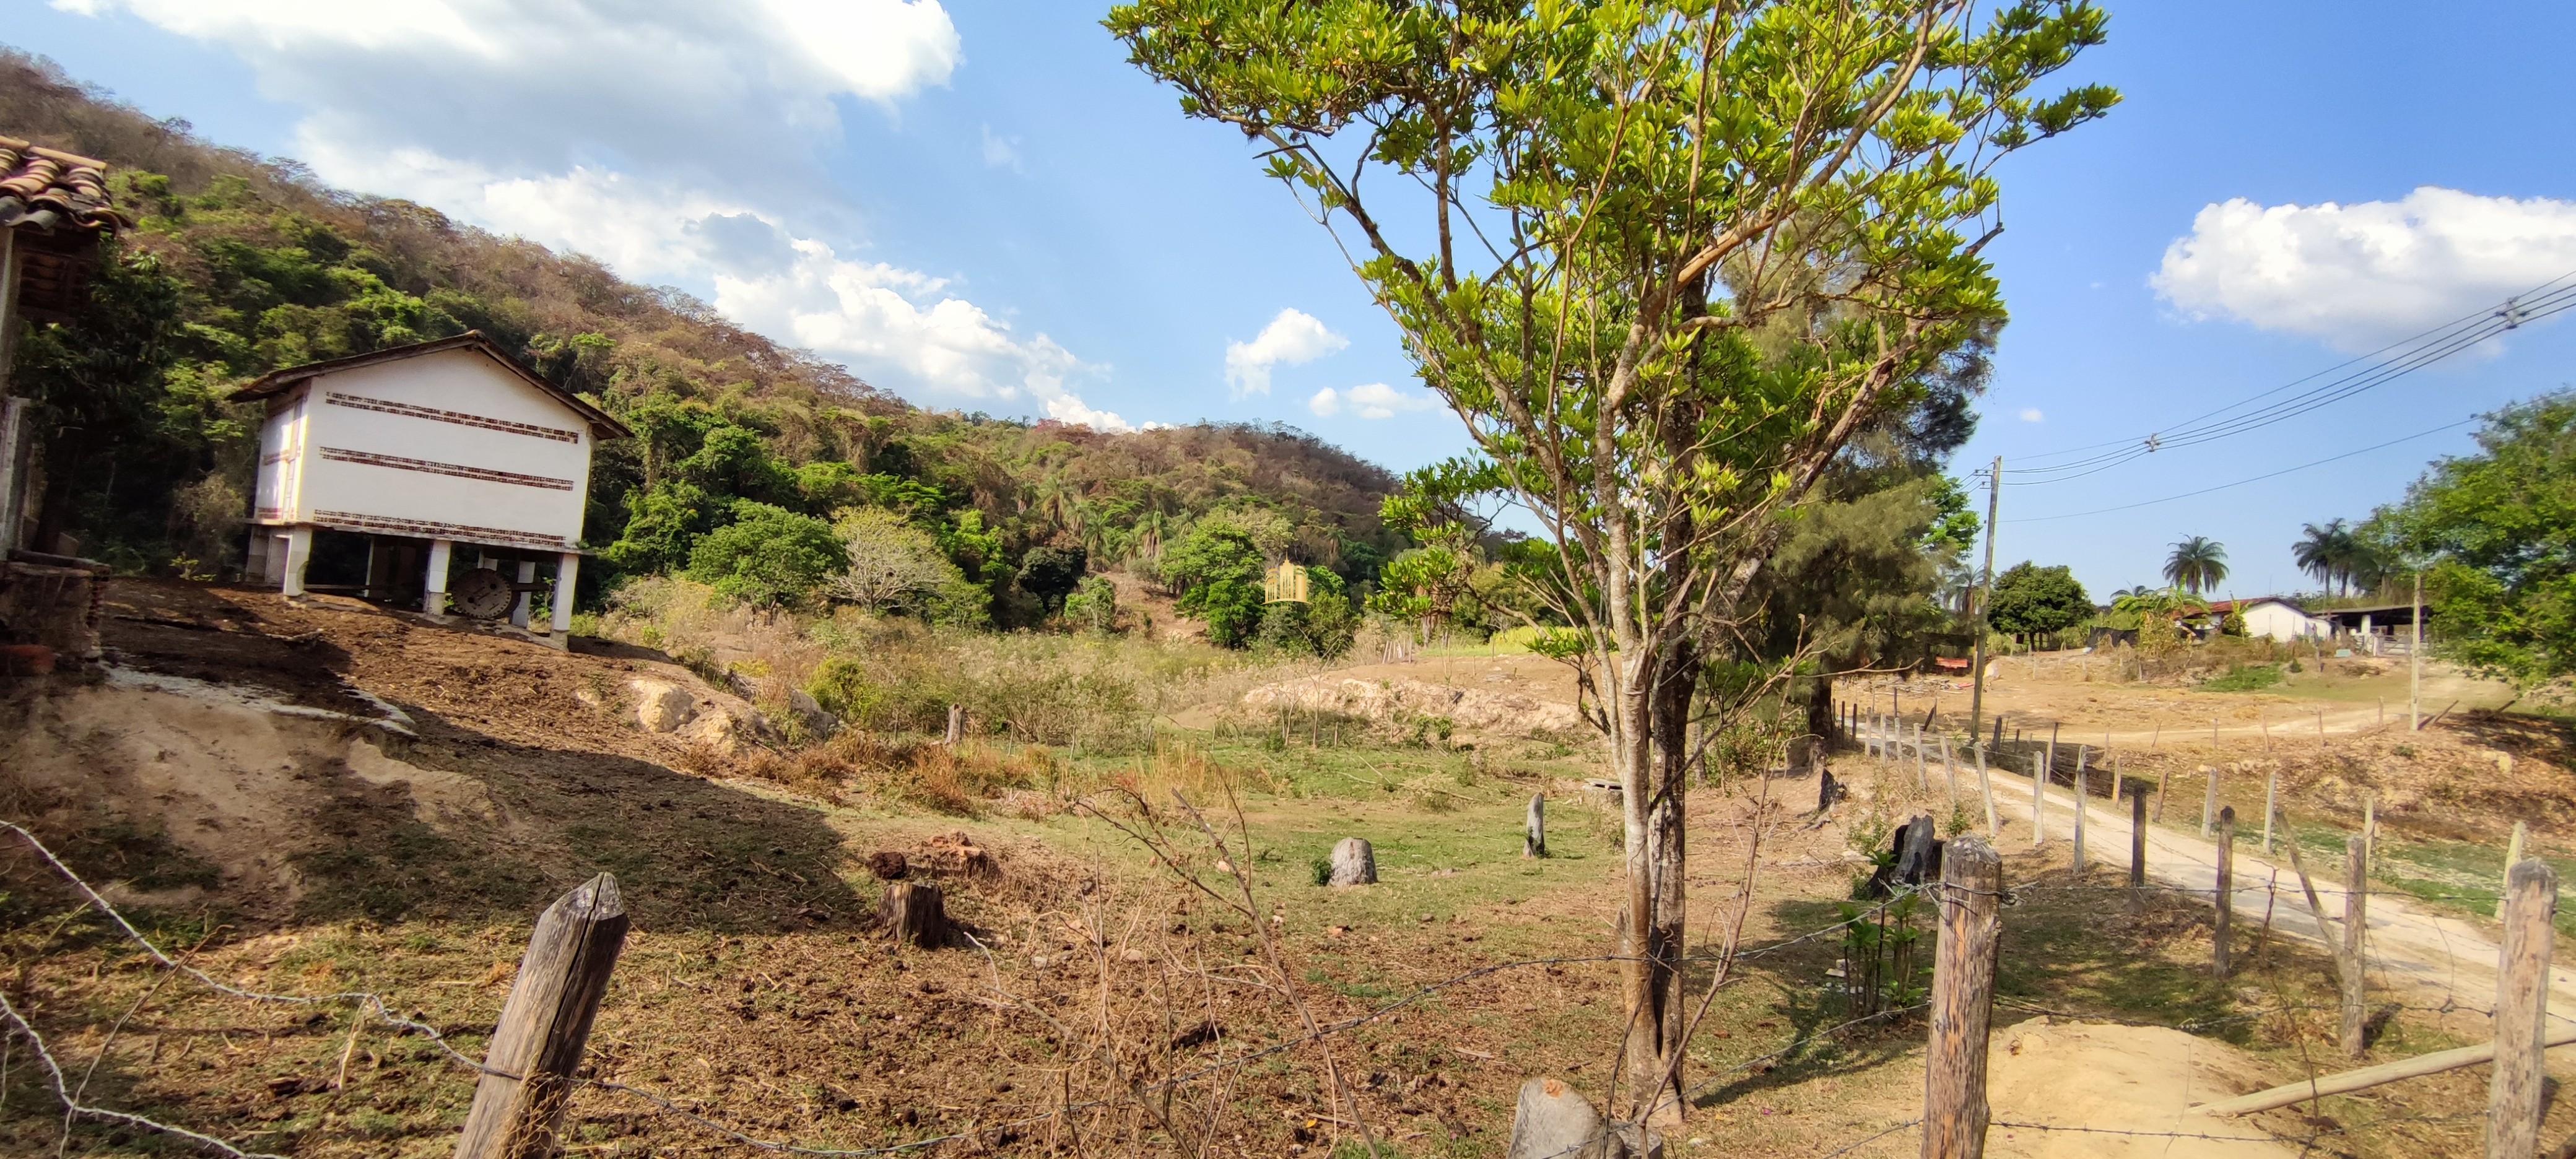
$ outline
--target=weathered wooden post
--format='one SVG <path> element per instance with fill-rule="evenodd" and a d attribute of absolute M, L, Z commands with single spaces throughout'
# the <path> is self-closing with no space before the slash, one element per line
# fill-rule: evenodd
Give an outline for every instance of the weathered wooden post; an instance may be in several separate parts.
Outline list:
<path fill-rule="evenodd" d="M 569 1100 L 572 1082 L 629 924 L 614 877 L 604 872 L 558 899 L 539 917 L 491 1041 L 456 1154 L 457 1159 L 541 1159 L 556 1152 L 555 1134 Z"/>
<path fill-rule="evenodd" d="M 1945 782 L 1947 799 L 1955 808 L 1958 789 L 1957 780 L 1957 767 L 1951 748 L 1950 739 L 1945 731 L 1940 737 L 1940 743 L 1945 771 Z"/>
<path fill-rule="evenodd" d="M 2494 1017 L 2495 1035 L 2487 1131 L 2487 1159 L 2533 1159 L 2537 1151 L 2544 1079 L 2543 1058 L 2557 885 L 2555 871 L 2545 862 L 2535 858 L 2514 863 L 2507 874 L 2507 906 Z"/>
<path fill-rule="evenodd" d="M 2266 855 L 2271 853 L 2273 845 L 2273 824 L 2277 809 L 2277 791 L 2278 769 L 2271 769 L 2267 771 L 2266 786 L 2266 805 L 2263 836 L 2263 849 Z"/>
<path fill-rule="evenodd" d="M 1993 735 L 1990 747 L 2000 748 L 2003 742 L 2003 721 L 2002 714 L 1998 713 L 1994 721 Z"/>
<path fill-rule="evenodd" d="M 1995 802 L 1985 746 L 1979 745 L 1976 750 L 1977 771 L 1986 820 L 1988 838 L 1991 842 L 1999 839 L 1999 818 Z"/>
<path fill-rule="evenodd" d="M 2216 767 L 2203 765 L 2201 771 L 2207 779 L 2203 816 L 2201 824 L 2201 837 L 2206 840 L 2212 836 L 2218 807 L 2219 787 L 2219 773 Z"/>
<path fill-rule="evenodd" d="M 2072 863 L 2074 875 L 2080 881 L 2086 867 L 2086 847 L 2087 817 L 2089 813 L 2089 790 L 2087 764 L 2088 751 L 2086 746 L 2078 744 L 2074 782 L 2073 859 Z"/>
<path fill-rule="evenodd" d="M 1524 858 L 1542 858 L 1547 856 L 1545 836 L 1544 794 L 1533 795 L 1528 804 L 1525 821 Z"/>
<path fill-rule="evenodd" d="M 2341 985 L 2345 1037 L 2342 1044 L 2348 1053 L 2358 1056 L 2361 1052 L 2362 1004 L 2366 996 L 2359 939 L 2349 925 L 2355 914 L 2347 897 L 2345 937 L 2337 938 L 2323 908 L 2311 876 L 2305 868 L 2300 845 L 2294 833 L 2290 832 L 2287 846 L 2293 869 L 2299 879 L 2304 899 L 2321 937 L 2334 957 Z"/>
<path fill-rule="evenodd" d="M 2133 891 L 2143 891 L 2146 884 L 2146 859 L 2148 826 L 2146 794 L 2142 786 L 2132 784 L 2129 796 L 2131 819 L 2131 855 L 2129 869 L 2129 883 Z"/>
<path fill-rule="evenodd" d="M 2341 1046 L 2349 1057 L 2359 1058 L 2365 1053 L 2364 1034 L 2366 1015 L 2366 997 L 2362 964 L 2368 890 L 2368 860 L 2366 839 L 2357 833 L 2347 837 L 2347 869 L 2343 919 L 2343 949 L 2347 964 L 2341 972 L 2343 984 Z"/>
<path fill-rule="evenodd" d="M 2044 790 L 2047 778 L 2047 771 L 2042 754 L 2032 753 L 2033 769 L 2031 803 L 2033 814 L 2032 846 L 2036 848 L 2045 842 L 2044 811 Z"/>
<path fill-rule="evenodd" d="M 2231 971 L 2233 878 L 2233 852 L 2235 836 L 2235 814 L 2231 806 L 2221 811 L 2215 873 L 2215 918 L 2213 928 L 2213 971 L 2216 978 L 2225 979 Z"/>
<path fill-rule="evenodd" d="M 2527 839 L 2527 822 L 2518 820 L 2514 825 L 2510 838 L 2505 862 L 2506 873 L 2495 911 L 2496 917 L 2500 920 L 2506 916 L 2507 904 L 2512 894 L 2511 875 L 2513 868 L 2522 861 Z"/>
<path fill-rule="evenodd" d="M 961 744 L 964 737 L 965 713 L 962 705 L 953 704 L 949 707 L 944 741 L 946 745 L 953 747 Z"/>
<path fill-rule="evenodd" d="M 1931 999 L 1922 1149 L 1922 1159 L 1981 1159 L 1990 1115 L 1986 1094 L 1987 1060 L 1998 944 L 2001 883 L 2000 860 L 1993 848 L 1974 836 L 1952 838 L 1944 855 L 1939 925 Z"/>

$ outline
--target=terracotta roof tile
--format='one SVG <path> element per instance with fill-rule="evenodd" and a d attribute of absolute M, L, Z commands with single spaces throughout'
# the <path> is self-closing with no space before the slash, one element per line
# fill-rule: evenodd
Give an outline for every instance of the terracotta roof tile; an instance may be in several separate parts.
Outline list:
<path fill-rule="evenodd" d="M 0 136 L 0 227 L 29 227 L 49 231 L 66 226 L 81 230 L 110 231 L 129 223 L 127 218 L 112 205 L 106 185 L 106 164 L 98 160 L 37 146 L 23 140 Z"/>

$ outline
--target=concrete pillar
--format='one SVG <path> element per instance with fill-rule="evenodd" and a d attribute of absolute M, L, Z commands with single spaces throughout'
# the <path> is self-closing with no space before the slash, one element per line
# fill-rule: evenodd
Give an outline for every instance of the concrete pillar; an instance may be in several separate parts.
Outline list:
<path fill-rule="evenodd" d="M 514 626 L 525 628 L 529 626 L 533 592 L 523 590 L 517 593 L 512 606 L 510 621 Z M 533 583 L 537 566 L 533 560 L 521 560 L 516 566 L 516 582 L 523 585 Z"/>
<path fill-rule="evenodd" d="M 272 531 L 265 536 L 266 559 L 262 574 L 264 583 L 282 584 L 285 576 L 288 546 L 288 541 L 284 533 Z"/>
<path fill-rule="evenodd" d="M 247 549 L 243 565 L 243 578 L 245 583 L 255 584 L 265 582 L 269 576 L 269 560 L 270 536 L 264 527 L 252 526 L 249 533 Z"/>
<path fill-rule="evenodd" d="M 451 564 L 453 541 L 445 539 L 433 539 L 430 544 L 425 572 L 425 592 L 423 604 L 424 611 L 432 615 L 444 614 L 446 610 L 448 572 Z"/>
<path fill-rule="evenodd" d="M 285 544 L 281 572 L 281 590 L 286 596 L 295 597 L 305 595 L 305 574 L 310 559 L 313 531 L 310 526 L 297 526 L 286 529 L 282 536 Z"/>
<path fill-rule="evenodd" d="M 572 617 L 574 594 L 577 583 L 581 559 L 578 552 L 563 552 L 559 557 L 551 610 L 551 625 L 553 633 L 559 636 L 568 635 Z"/>

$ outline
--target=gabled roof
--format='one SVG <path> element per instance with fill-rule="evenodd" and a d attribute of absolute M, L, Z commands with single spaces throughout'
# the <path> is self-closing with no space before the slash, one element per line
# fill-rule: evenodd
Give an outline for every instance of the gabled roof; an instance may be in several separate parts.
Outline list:
<path fill-rule="evenodd" d="M 2242 609 L 2265 603 L 2279 604 L 2304 614 L 2306 609 L 2294 598 L 2279 596 L 2259 596 L 2235 600 L 2212 601 L 2208 606 L 2211 612 L 2223 614 L 2229 611 Z"/>
<path fill-rule="evenodd" d="M 277 370 L 259 378 L 232 396 L 235 401 L 251 401 L 275 397 L 310 379 L 320 375 L 448 351 L 468 349 L 480 352 L 588 420 L 596 439 L 631 438 L 634 433 L 610 415 L 571 392 L 538 375 L 513 358 L 478 330 L 451 337 Z"/>
<path fill-rule="evenodd" d="M 0 227 L 26 227 L 46 232 L 63 227 L 89 231 L 111 231 L 130 222 L 112 204 L 105 184 L 106 162 L 37 146 L 23 140 L 0 136 Z"/>

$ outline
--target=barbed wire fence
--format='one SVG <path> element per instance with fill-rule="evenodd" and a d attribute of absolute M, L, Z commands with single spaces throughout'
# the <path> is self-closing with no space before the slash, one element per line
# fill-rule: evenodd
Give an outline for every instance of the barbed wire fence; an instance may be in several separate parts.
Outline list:
<path fill-rule="evenodd" d="M 730 1145 L 776 1154 L 855 1157 L 904 1154 L 943 1144 L 995 1138 L 1088 1112 L 1143 1104 L 1151 1097 L 1252 1066 L 1386 1019 L 1458 986 L 1508 971 L 1629 961 L 1624 955 L 1606 954 L 1521 959 L 1486 965 L 1434 981 L 1354 1016 L 1313 1023 L 1308 1030 L 1230 1057 L 1150 1081 L 1133 1082 L 1113 1096 L 1071 1101 L 1003 1121 L 872 1147 L 815 1146 L 752 1134 L 722 1120 L 727 1110 L 634 1085 L 593 1077 L 569 1077 L 569 1086 L 635 1100 L 659 1115 Z M 476 1075 L 520 1082 L 531 1077 L 497 1070 L 457 1048 L 439 1028 L 403 1014 L 380 992 L 356 990 L 316 994 L 275 994 L 225 982 L 165 949 L 23 826 L 0 821 L 122 938 L 136 946 L 169 978 L 184 978 L 211 993 L 251 1004 L 352 1007 L 361 1018 L 428 1041 L 447 1065 Z M 69 1122 L 85 1118 L 156 1132 L 212 1152 L 244 1159 L 275 1157 L 190 1127 L 85 1100 L 86 1077 L 75 1080 L 32 1016 L 0 993 L 1 1039 L 23 1040 Z M 1735 1078 L 1866 1025 L 1899 1022 L 1926 1011 L 1929 1001 L 1878 1011 L 1799 1034 L 1785 1045 L 1698 1077 L 1684 1096 L 1694 1103 Z M 1732 954 L 1734 963 L 1758 961 L 1877 920 L 1904 897 L 1939 890 L 1941 886 L 1903 887 L 1897 894 L 1835 922 Z M 2285 1004 L 2216 1018 L 2172 1023 L 2130 1022 L 2197 1033 L 2228 1022 L 2335 1008 L 2333 1004 Z M 2001 905 L 2019 905 L 2028 897 L 2081 890 L 2125 894 L 2133 891 L 2121 886 L 2035 883 L 1999 891 Z M 2173 1138 L 2230 1137 L 1998 1121 L 1992 1126 L 2035 1131 L 2079 1130 Z M 2398 1119 L 2323 1131 L 2308 1140 L 2411 1122 L 2443 1122 L 2486 1117 L 2478 1114 Z M 1837 1156 L 1922 1124 L 1920 1119 L 1890 1126 L 1824 1154 Z M 2121 1022 L 2005 1000 L 2004 1005 L 2036 1013 Z M 994 1000 L 1014 1007 L 1035 1007 L 1002 987 L 995 969 Z M 2216 891 L 2167 886 L 2158 891 L 2179 896 L 2207 895 Z M 1712 964 L 1718 953 L 1704 949 L 1688 956 L 1695 965 Z M 1348 1112 L 1355 1127 L 1367 1121 L 1354 1096 Z M 113 1044 L 112 1036 L 90 1065 L 92 1074 Z M 1605 1131 L 1640 1126 L 1611 1120 Z M 2403 1009 L 2446 1011 L 2453 1007 L 2399 1006 Z M 991 951 L 979 942 L 973 947 L 990 958 Z"/>

